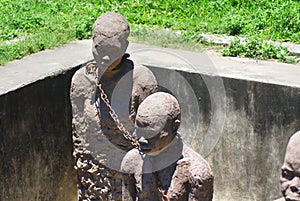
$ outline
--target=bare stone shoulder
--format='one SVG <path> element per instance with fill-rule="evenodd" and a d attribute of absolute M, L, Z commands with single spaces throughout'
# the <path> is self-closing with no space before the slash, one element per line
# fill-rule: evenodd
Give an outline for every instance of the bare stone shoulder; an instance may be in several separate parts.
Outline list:
<path fill-rule="evenodd" d="M 183 155 L 183 160 L 188 160 L 190 164 L 189 169 L 189 177 L 191 182 L 198 182 L 195 180 L 208 181 L 213 180 L 213 172 L 210 166 L 204 158 L 200 155 L 194 151 L 190 148 L 185 146 L 184 148 Z"/>
<path fill-rule="evenodd" d="M 87 93 L 86 89 L 89 88 L 95 88 L 96 80 L 96 73 L 97 75 L 96 68 L 96 64 L 95 62 L 92 62 L 88 63 L 84 66 L 75 72 L 75 73 L 72 78 L 71 85 L 71 97 L 74 96 L 85 96 Z"/>
<path fill-rule="evenodd" d="M 188 147 L 184 147 L 183 155 L 183 159 L 182 159 L 177 162 L 181 163 L 184 162 L 189 164 L 188 167 L 188 177 L 189 183 L 191 190 L 189 198 L 189 200 L 212 200 L 213 196 L 213 174 L 212 170 L 210 166 L 207 162 L 202 156 L 195 152 L 190 148 Z"/>
<path fill-rule="evenodd" d="M 131 149 L 124 157 L 121 164 L 121 172 L 129 174 L 141 173 L 142 167 L 143 165 L 143 161 L 142 157 L 137 149 Z"/>
<path fill-rule="evenodd" d="M 136 83 L 136 86 L 140 86 L 142 88 L 147 88 L 150 90 L 156 90 L 157 88 L 157 82 L 155 77 L 153 73 L 150 69 L 143 65 L 137 64 L 135 64 L 134 69 L 133 75 L 133 79 Z"/>
<path fill-rule="evenodd" d="M 156 79 L 154 75 L 150 69 L 142 65 L 138 64 L 134 66 L 133 73 L 133 86 L 131 98 L 132 102 L 130 110 L 130 119 L 134 122 L 136 115 L 138 107 L 145 98 L 151 94 L 157 92 L 158 90 L 158 84 Z"/>

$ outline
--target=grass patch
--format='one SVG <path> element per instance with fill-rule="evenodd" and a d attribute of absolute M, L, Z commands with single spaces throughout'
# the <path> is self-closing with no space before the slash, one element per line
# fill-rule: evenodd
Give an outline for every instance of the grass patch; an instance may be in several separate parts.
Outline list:
<path fill-rule="evenodd" d="M 253 38 L 249 38 L 244 41 L 242 41 L 238 38 L 234 39 L 229 45 L 229 46 L 222 51 L 222 55 L 225 56 L 235 56 L 233 57 L 239 56 L 265 60 L 270 59 L 274 59 L 278 60 L 282 62 L 291 63 L 296 63 L 296 57 L 292 56 L 289 52 L 286 47 L 278 46 L 274 46 L 273 44 L 265 42 L 261 39 L 256 37 L 251 37 Z"/>
<path fill-rule="evenodd" d="M 164 30 L 168 29 L 175 33 L 176 38 L 171 35 L 167 37 L 171 42 L 167 42 L 172 46 L 176 46 L 176 39 L 180 48 L 182 44 L 192 44 L 198 41 L 198 37 L 200 33 L 209 33 L 252 37 L 255 36 L 260 39 L 267 40 L 288 41 L 300 43 L 300 2 L 297 0 L 277 0 L 271 1 L 267 0 L 255 1 L 225 0 L 210 0 L 196 1 L 184 0 L 180 1 L 162 0 L 153 1 L 147 0 L 87 0 L 83 1 L 79 0 L 0 0 L 0 65 L 12 60 L 17 59 L 34 52 L 62 44 L 72 40 L 79 39 L 90 38 L 93 22 L 103 13 L 109 11 L 117 12 L 125 16 L 131 25 L 133 34 L 141 40 L 142 36 L 138 34 L 145 34 L 144 38 L 148 37 L 147 32 L 142 28 L 153 29 L 160 29 Z M 21 37 L 25 37 L 26 39 L 11 45 L 5 45 L 4 42 L 10 40 Z M 160 44 L 163 46 L 167 43 L 163 40 Z M 177 36 L 179 30 L 181 35 Z"/>

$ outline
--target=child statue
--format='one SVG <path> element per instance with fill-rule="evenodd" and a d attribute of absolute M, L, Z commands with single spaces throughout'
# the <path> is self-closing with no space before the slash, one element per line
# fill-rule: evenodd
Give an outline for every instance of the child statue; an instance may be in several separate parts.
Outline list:
<path fill-rule="evenodd" d="M 134 201 L 138 200 L 143 201 L 174 200 L 179 201 L 211 201 L 213 197 L 213 174 L 211 168 L 204 158 L 185 145 L 183 143 L 177 131 L 179 127 L 181 114 L 179 104 L 175 97 L 167 93 L 161 92 L 157 92 L 147 97 L 140 105 L 137 112 L 135 124 L 136 131 L 135 132 L 140 144 L 140 150 L 135 148 L 129 151 L 125 156 L 122 162 L 121 169 L 123 172 L 123 201 Z"/>

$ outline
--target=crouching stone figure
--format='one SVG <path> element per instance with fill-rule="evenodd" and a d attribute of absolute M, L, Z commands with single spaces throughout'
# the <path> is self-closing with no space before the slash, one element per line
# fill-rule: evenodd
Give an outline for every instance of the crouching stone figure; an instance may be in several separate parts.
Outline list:
<path fill-rule="evenodd" d="M 213 197 L 213 174 L 210 166 L 201 156 L 188 147 L 184 145 L 177 131 L 180 124 L 180 107 L 175 97 L 167 93 L 161 92 L 157 92 L 147 97 L 138 108 L 135 125 L 136 129 L 136 136 L 138 137 L 141 150 L 135 149 L 130 150 L 125 156 L 122 162 L 121 169 L 123 172 L 123 201 L 137 201 L 135 200 L 146 201 L 172 200 L 181 201 L 211 201 Z"/>

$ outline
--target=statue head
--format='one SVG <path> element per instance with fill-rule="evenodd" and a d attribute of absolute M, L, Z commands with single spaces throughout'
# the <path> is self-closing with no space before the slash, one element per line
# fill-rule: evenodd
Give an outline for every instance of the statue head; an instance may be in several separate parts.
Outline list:
<path fill-rule="evenodd" d="M 172 141 L 176 135 L 180 124 L 180 108 L 177 99 L 173 96 L 167 93 L 161 92 L 157 92 L 149 96 L 143 101 L 139 107 L 137 112 L 135 125 L 136 129 L 136 135 L 138 138 L 142 151 L 146 154 L 152 155 L 156 155 L 166 148 Z"/>
<path fill-rule="evenodd" d="M 287 146 L 286 153 L 284 161 L 282 168 L 281 182 L 283 197 L 284 195 L 285 200 L 290 201 L 300 201 L 300 131 L 299 131 L 293 135 L 290 139 Z"/>
<path fill-rule="evenodd" d="M 114 69 L 120 62 L 128 46 L 128 41 L 127 39 L 129 35 L 130 31 L 129 25 L 126 19 L 122 15 L 115 13 L 111 12 L 107 12 L 100 16 L 95 22 L 93 28 L 93 33 L 92 40 L 93 38 L 92 50 L 94 58 L 98 66 L 102 72 L 109 70 L 113 71 L 118 69 Z"/>

